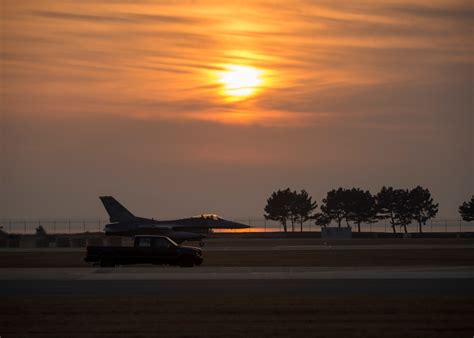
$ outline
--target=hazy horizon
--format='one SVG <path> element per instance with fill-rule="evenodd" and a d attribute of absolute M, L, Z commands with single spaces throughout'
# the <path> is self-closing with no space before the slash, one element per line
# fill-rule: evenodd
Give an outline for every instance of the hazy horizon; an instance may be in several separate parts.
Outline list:
<path fill-rule="evenodd" d="M 402 188 L 427 187 L 440 205 L 438 217 L 457 218 L 457 207 L 474 193 L 473 92 L 473 43 L 472 37 L 473 7 L 470 1 L 363 1 L 359 3 L 322 1 L 275 2 L 253 1 L 234 5 L 208 1 L 157 4 L 147 1 L 80 1 L 2 1 L 1 65 L 2 89 L 0 127 L 1 170 L 1 196 L 0 218 L 42 218 L 107 217 L 97 196 L 113 195 L 136 215 L 167 219 L 211 212 L 230 218 L 262 216 L 266 199 L 275 189 L 306 189 L 319 205 L 328 190 L 340 187 L 359 187 L 375 193 L 384 185 Z M 244 83 L 235 85 L 226 77 L 241 76 Z"/>

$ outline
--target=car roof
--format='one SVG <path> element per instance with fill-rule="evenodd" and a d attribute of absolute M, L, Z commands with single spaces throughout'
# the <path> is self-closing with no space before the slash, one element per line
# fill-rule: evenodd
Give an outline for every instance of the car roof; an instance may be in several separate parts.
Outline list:
<path fill-rule="evenodd" d="M 168 238 L 167 236 L 159 235 L 137 235 L 133 237 L 136 238 L 140 238 L 144 237 L 149 238 L 149 237 L 158 238 Z"/>

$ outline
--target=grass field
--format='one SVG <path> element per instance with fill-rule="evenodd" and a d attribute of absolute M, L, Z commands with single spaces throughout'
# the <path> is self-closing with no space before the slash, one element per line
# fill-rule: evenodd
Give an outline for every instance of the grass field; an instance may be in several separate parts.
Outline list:
<path fill-rule="evenodd" d="M 58 297 L 38 296 L 25 299 L 6 298 L 1 301 L 4 305 L 0 318 L 1 337 L 156 337 L 328 337 L 471 337 L 474 332 L 474 297 L 388 297 L 367 297 L 363 295 L 348 297 L 307 297 L 303 298 L 287 296 L 267 298 L 234 297 L 230 296 L 214 298 L 196 296 L 192 298 L 172 299 L 168 297 L 138 296 L 95 297 L 75 296 Z"/>
<path fill-rule="evenodd" d="M 366 250 L 305 250 L 283 251 L 274 250 L 260 251 L 213 251 L 205 252 L 203 266 L 353 266 L 415 266 L 419 265 L 434 266 L 469 266 L 474 265 L 474 249 L 413 249 L 407 248 L 403 250 L 378 249 Z M 83 261 L 85 253 L 80 251 L 64 252 L 45 251 L 41 252 L 26 252 L 4 251 L 0 253 L 0 268 L 23 267 L 83 267 L 90 266 Z"/>
<path fill-rule="evenodd" d="M 271 246 L 287 246 L 310 245 L 340 246 L 363 245 L 399 245 L 403 246 L 418 245 L 451 245 L 474 244 L 474 238 L 414 238 L 405 239 L 399 238 L 378 238 L 360 239 L 356 238 L 339 240 L 332 240 L 317 238 L 210 238 L 205 240 L 205 247 L 231 247 L 254 246 L 268 247 Z M 192 245 L 199 245 L 195 242 L 188 242 Z M 127 239 L 131 246 L 132 240 Z"/>

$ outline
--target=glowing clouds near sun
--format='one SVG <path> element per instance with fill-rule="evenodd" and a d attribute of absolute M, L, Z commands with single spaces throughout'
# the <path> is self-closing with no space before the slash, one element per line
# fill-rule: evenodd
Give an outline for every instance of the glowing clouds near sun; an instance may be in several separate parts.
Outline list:
<path fill-rule="evenodd" d="M 231 100 L 239 100 L 244 99 L 253 95 L 259 90 L 263 82 L 262 75 L 262 71 L 254 67 L 238 65 L 227 65 L 223 71 L 218 74 L 218 81 L 222 86 L 221 94 Z"/>

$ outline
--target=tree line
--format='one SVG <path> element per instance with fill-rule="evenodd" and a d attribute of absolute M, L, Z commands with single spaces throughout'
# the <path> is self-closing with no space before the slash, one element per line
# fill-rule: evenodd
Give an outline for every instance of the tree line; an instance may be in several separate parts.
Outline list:
<path fill-rule="evenodd" d="M 301 231 L 303 231 L 303 223 L 309 220 L 313 220 L 317 226 L 326 227 L 333 221 L 340 227 L 344 224 L 349 228 L 353 224 L 360 232 L 362 223 L 368 224 L 383 220 L 389 220 L 392 229 L 395 234 L 398 227 L 407 233 L 409 224 L 417 223 L 419 232 L 422 233 L 423 226 L 431 219 L 437 215 L 439 204 L 434 202 L 430 190 L 419 186 L 412 189 L 399 189 L 384 186 L 377 194 L 372 195 L 370 191 L 357 188 L 341 188 L 330 190 L 322 201 L 319 212 L 315 212 L 318 205 L 305 190 L 293 191 L 289 188 L 273 192 L 267 200 L 264 217 L 281 223 L 285 232 L 289 231 L 287 226 L 291 224 L 291 230 L 295 232 L 295 225 L 299 225 Z M 474 195 L 469 202 L 464 202 L 458 209 L 464 221 L 474 221 Z"/>

